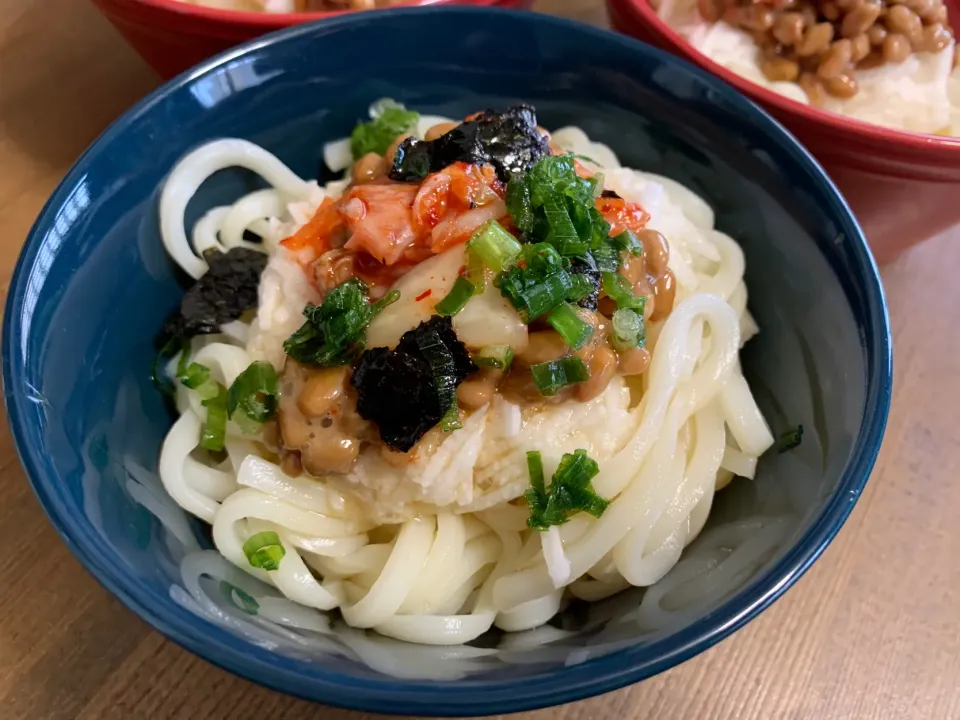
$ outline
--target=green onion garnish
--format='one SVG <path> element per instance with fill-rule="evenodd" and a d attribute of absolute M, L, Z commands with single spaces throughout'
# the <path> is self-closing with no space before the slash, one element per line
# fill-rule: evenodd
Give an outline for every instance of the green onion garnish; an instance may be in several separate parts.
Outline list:
<path fill-rule="evenodd" d="M 644 323 L 641 315 L 632 309 L 620 308 L 613 313 L 612 320 L 611 342 L 616 350 L 625 350 L 644 347 L 646 340 Z"/>
<path fill-rule="evenodd" d="M 467 243 L 468 249 L 473 251 L 483 262 L 487 266 L 496 272 L 500 272 L 514 263 L 522 248 L 519 242 L 494 219 L 479 228 Z"/>
<path fill-rule="evenodd" d="M 492 346 L 487 346 L 481 349 L 478 354 L 473 355 L 472 358 L 475 364 L 482 367 L 489 367 L 500 370 L 507 370 L 511 364 L 514 356 L 514 351 L 512 347 L 504 345 L 496 345 Z"/>
<path fill-rule="evenodd" d="M 251 566 L 269 571 L 278 570 L 281 559 L 285 556 L 285 551 L 276 532 L 272 531 L 264 531 L 251 536 L 243 545 L 243 551 Z"/>
<path fill-rule="evenodd" d="M 320 306 L 307 305 L 303 313 L 308 320 L 284 342 L 284 352 L 298 362 L 323 366 L 333 366 L 350 364 L 364 351 L 366 339 L 366 329 L 370 322 L 381 310 L 395 301 L 399 296 L 399 291 L 392 291 L 375 303 L 369 302 L 367 285 L 355 277 L 336 287 L 327 294 Z"/>
<path fill-rule="evenodd" d="M 602 190 L 602 178 L 582 178 L 577 174 L 574 155 L 544 157 L 532 166 L 528 172 L 515 174 L 509 182 L 506 195 L 507 210 L 528 243 L 548 242 L 563 256 L 578 256 L 604 243 L 608 237 L 610 226 L 595 207 L 595 199 L 598 189 Z"/>
<path fill-rule="evenodd" d="M 524 246 L 522 254 L 523 266 L 515 265 L 499 275 L 495 281 L 503 296 L 513 304 L 525 322 L 530 322 L 546 314 L 568 298 L 575 289 L 579 292 L 580 286 L 575 284 L 569 271 L 569 261 L 562 257 L 553 246 L 547 243 Z"/>
<path fill-rule="evenodd" d="M 236 413 L 231 418 L 244 435 L 253 436 L 260 434 L 263 429 L 263 423 L 258 422 L 251 419 L 242 413 Z"/>
<path fill-rule="evenodd" d="M 183 385 L 190 389 L 196 390 L 210 382 L 210 372 L 209 368 L 199 363 L 193 362 L 186 366 L 182 370 L 178 368 L 178 375 Z"/>
<path fill-rule="evenodd" d="M 200 446 L 207 450 L 218 452 L 223 450 L 227 423 L 227 390 L 219 383 L 211 383 L 217 390 L 217 394 L 202 401 L 202 405 L 207 409 L 207 416 L 202 428 Z M 201 389 L 211 386 L 211 384 L 201 386 Z"/>
<path fill-rule="evenodd" d="M 553 396 L 561 389 L 569 385 L 585 381 L 589 378 L 589 373 L 581 358 L 574 356 L 569 356 L 538 364 L 532 365 L 530 369 L 538 389 L 543 396 Z"/>
<path fill-rule="evenodd" d="M 554 246 L 560 254 L 565 256 L 580 255 L 586 252 L 590 246 L 589 242 L 590 236 L 581 239 L 572 220 L 564 197 L 560 195 L 553 195 L 548 197 L 543 205 L 543 211 L 548 231 L 544 241 Z"/>
<path fill-rule="evenodd" d="M 620 263 L 619 252 L 616 246 L 612 243 L 612 239 L 599 244 L 590 251 L 590 255 L 598 271 L 616 273 Z"/>
<path fill-rule="evenodd" d="M 530 479 L 531 490 L 536 493 L 538 498 L 546 498 L 546 489 L 544 472 L 541 453 L 538 451 L 529 451 L 525 454 L 527 458 L 528 472 Z M 532 507 L 534 503 L 530 503 L 528 497 L 528 502 Z"/>
<path fill-rule="evenodd" d="M 804 429 L 802 423 L 793 428 L 787 430 L 780 434 L 777 444 L 778 453 L 781 454 L 798 447 L 802 442 L 803 433 Z"/>
<path fill-rule="evenodd" d="M 450 291 L 434 308 L 436 313 L 441 316 L 451 316 L 455 315 L 461 311 L 476 292 L 476 288 L 465 276 L 459 276 Z"/>
<path fill-rule="evenodd" d="M 203 406 L 207 409 L 207 416 L 201 430 L 201 447 L 214 452 L 223 451 L 228 416 L 227 409 L 227 390 L 222 384 L 212 379 L 210 368 L 195 361 L 186 365 L 182 355 L 178 366 L 178 376 L 181 382 L 199 397 Z M 188 352 L 189 344 L 186 344 L 183 351 L 186 356 Z"/>
<path fill-rule="evenodd" d="M 594 489 L 591 481 L 599 472 L 598 464 L 587 455 L 585 450 L 579 448 L 573 453 L 564 454 L 551 480 L 549 488 L 545 487 L 542 463 L 540 452 L 527 452 L 528 470 L 530 477 L 530 487 L 524 494 L 531 512 L 526 525 L 537 531 L 545 531 L 551 527 L 564 524 L 576 513 L 583 511 L 599 518 L 609 505 L 609 501 L 599 496 Z"/>
<path fill-rule="evenodd" d="M 629 282 L 625 277 L 615 272 L 602 272 L 601 277 L 601 290 L 615 302 L 618 308 L 627 308 L 637 310 L 641 315 L 645 309 L 646 297 L 635 295 Z"/>
<path fill-rule="evenodd" d="M 259 609 L 259 603 L 250 595 L 240 588 L 224 580 L 220 581 L 220 588 L 221 594 L 225 597 L 235 606 L 247 613 L 252 615 L 256 615 Z"/>
<path fill-rule="evenodd" d="M 250 366 L 238 375 L 228 391 L 227 405 L 228 415 L 233 419 L 238 409 L 245 418 L 256 423 L 267 422 L 276 412 L 278 403 L 277 372 L 271 363 L 262 361 L 250 363 Z"/>
<path fill-rule="evenodd" d="M 449 408 L 441 419 L 440 424 L 442 431 L 449 432 L 462 428 L 462 424 L 460 420 L 459 412 L 459 408 L 455 401 Z"/>
<path fill-rule="evenodd" d="M 564 341 L 574 349 L 579 349 L 593 336 L 594 327 L 582 319 L 570 303 L 564 302 L 552 311 L 546 321 L 563 337 Z"/>
<path fill-rule="evenodd" d="M 486 278 L 485 277 L 485 264 L 483 259 L 477 253 L 470 249 L 468 244 L 466 255 L 466 266 L 463 275 L 475 288 L 480 289 L 485 287 Z"/>
<path fill-rule="evenodd" d="M 160 392 L 169 397 L 175 396 L 175 386 L 166 373 L 164 366 L 167 360 L 171 358 L 179 351 L 181 355 L 178 365 L 178 376 L 189 358 L 189 350 L 190 344 L 188 340 L 179 335 L 174 335 L 167 340 L 154 358 L 151 374 L 151 380 Z"/>
<path fill-rule="evenodd" d="M 642 254 L 644 250 L 643 245 L 631 230 L 625 230 L 612 238 L 613 243 L 620 249 L 630 252 L 633 256 L 638 256 Z"/>
<path fill-rule="evenodd" d="M 577 302 L 593 293 L 597 288 L 591 278 L 584 274 L 571 273 L 572 286 L 567 295 L 567 300 L 573 302 Z"/>
<path fill-rule="evenodd" d="M 384 155 L 392 143 L 400 136 L 413 131 L 419 118 L 419 113 L 406 110 L 404 106 L 391 100 L 378 103 L 375 109 L 376 117 L 371 121 L 358 124 L 351 133 L 351 151 L 355 160 L 371 152 Z"/>
<path fill-rule="evenodd" d="M 447 432 L 461 428 L 457 400 L 457 379 L 455 359 L 449 349 L 435 331 L 416 336 L 417 346 L 429 365 L 434 379 L 440 406 L 445 411 L 441 420 L 441 429 Z"/>

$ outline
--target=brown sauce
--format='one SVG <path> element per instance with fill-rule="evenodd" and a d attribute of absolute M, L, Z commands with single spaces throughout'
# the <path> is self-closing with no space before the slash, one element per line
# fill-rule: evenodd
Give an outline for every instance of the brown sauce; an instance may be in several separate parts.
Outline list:
<path fill-rule="evenodd" d="M 286 462 L 285 470 L 296 471 L 298 463 L 307 472 L 313 475 L 350 472 L 357 458 L 362 442 L 374 436 L 374 428 L 357 414 L 355 397 L 349 382 L 350 367 L 313 368 L 302 365 L 288 358 L 283 371 L 277 422 L 279 431 L 282 466 Z M 285 460 L 295 454 L 299 460 Z"/>

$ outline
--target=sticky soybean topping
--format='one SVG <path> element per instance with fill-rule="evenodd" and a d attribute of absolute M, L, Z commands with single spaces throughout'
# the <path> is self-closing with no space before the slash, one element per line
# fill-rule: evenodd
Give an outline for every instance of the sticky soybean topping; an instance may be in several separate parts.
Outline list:
<path fill-rule="evenodd" d="M 708 21 L 721 20 L 752 35 L 760 50 L 760 69 L 769 80 L 796 82 L 802 87 L 813 105 L 821 105 L 828 97 L 851 98 L 860 90 L 853 71 L 872 68 L 888 63 L 901 63 L 914 53 L 942 51 L 953 40 L 953 32 L 947 23 L 947 10 L 942 0 L 759 0 L 699 0 L 700 14 Z"/>

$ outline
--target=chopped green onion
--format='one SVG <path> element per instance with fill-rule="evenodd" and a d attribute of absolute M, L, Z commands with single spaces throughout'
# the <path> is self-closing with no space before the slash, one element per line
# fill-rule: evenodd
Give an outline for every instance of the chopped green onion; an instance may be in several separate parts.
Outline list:
<path fill-rule="evenodd" d="M 219 382 L 209 380 L 193 390 L 200 398 L 203 401 L 208 401 L 217 397 L 220 393 L 222 386 Z"/>
<path fill-rule="evenodd" d="M 451 316 L 455 315 L 461 311 L 476 292 L 476 288 L 465 276 L 459 276 L 450 291 L 434 308 L 436 313 L 441 316 Z"/>
<path fill-rule="evenodd" d="M 306 322 L 283 343 L 285 353 L 300 363 L 327 366 L 347 365 L 354 361 L 365 349 L 367 326 L 380 311 L 399 297 L 399 291 L 392 291 L 376 303 L 370 303 L 367 293 L 367 285 L 355 277 L 336 287 L 327 294 L 321 305 L 307 305 L 303 312 Z"/>
<path fill-rule="evenodd" d="M 612 238 L 613 242 L 619 249 L 627 251 L 636 256 L 642 255 L 644 247 L 635 234 L 629 230 L 625 230 Z"/>
<path fill-rule="evenodd" d="M 452 404 L 441 419 L 440 424 L 442 431 L 449 432 L 462 428 L 462 424 L 460 418 L 458 405 L 456 403 Z"/>
<path fill-rule="evenodd" d="M 508 185 L 505 200 L 507 208 L 517 228 L 521 230 L 527 243 L 551 243 L 562 256 L 580 256 L 603 243 L 609 235 L 610 226 L 595 207 L 595 197 L 602 183 L 595 178 L 582 178 L 577 173 L 573 155 L 543 157 L 526 172 L 514 175 Z"/>
<path fill-rule="evenodd" d="M 371 152 L 384 155 L 392 143 L 400 136 L 414 131 L 420 113 L 406 110 L 400 103 L 382 101 L 371 110 L 376 115 L 371 121 L 358 124 L 351 133 L 351 151 L 355 160 Z"/>
<path fill-rule="evenodd" d="M 386 97 L 377 100 L 370 105 L 369 112 L 371 119 L 376 119 L 382 116 L 387 109 L 394 109 L 405 110 L 405 106 L 391 98 Z"/>
<path fill-rule="evenodd" d="M 582 319 L 571 304 L 564 302 L 552 311 L 546 321 L 560 334 L 564 341 L 574 349 L 579 349 L 593 336 L 594 327 Z"/>
<path fill-rule="evenodd" d="M 801 444 L 804 430 L 802 424 L 781 433 L 778 439 L 777 448 L 779 455 L 797 447 Z"/>
<path fill-rule="evenodd" d="M 601 290 L 615 302 L 618 308 L 627 308 L 636 310 L 642 315 L 645 309 L 646 297 L 635 295 L 629 282 L 625 277 L 615 272 L 603 272 L 601 276 Z"/>
<path fill-rule="evenodd" d="M 531 512 L 526 525 L 537 531 L 547 531 L 550 527 L 564 524 L 576 513 L 583 511 L 599 518 L 609 505 L 609 501 L 598 495 L 592 485 L 592 479 L 599 473 L 599 465 L 582 449 L 578 449 L 573 453 L 564 454 L 555 473 L 553 474 L 549 488 L 545 487 L 542 463 L 539 452 L 527 452 L 530 486 L 524 494 Z"/>
<path fill-rule="evenodd" d="M 643 319 L 636 311 L 626 308 L 620 308 L 613 313 L 612 320 L 612 329 L 611 338 L 614 348 L 618 350 L 625 350 L 644 347 L 646 340 L 645 329 Z"/>
<path fill-rule="evenodd" d="M 200 399 L 202 404 L 207 410 L 207 416 L 201 430 L 201 447 L 214 452 L 223 450 L 228 416 L 227 409 L 227 390 L 222 384 L 212 379 L 211 372 L 207 366 L 194 362 L 184 366 L 183 357 L 178 364 L 178 375 L 183 385 L 192 390 Z"/>
<path fill-rule="evenodd" d="M 507 370 L 511 364 L 514 356 L 514 351 L 512 347 L 505 345 L 496 345 L 492 346 L 487 346 L 481 349 L 478 354 L 473 355 L 472 359 L 476 365 L 484 367 L 489 367 L 500 370 Z"/>
<path fill-rule="evenodd" d="M 244 435 L 253 436 L 260 434 L 263 429 L 263 423 L 258 422 L 251 419 L 242 413 L 237 413 L 231 418 Z"/>
<path fill-rule="evenodd" d="M 479 254 L 470 249 L 469 244 L 468 245 L 466 256 L 467 263 L 463 274 L 472 285 L 479 290 L 485 287 L 486 281 L 485 271 L 486 267 L 484 261 Z"/>
<path fill-rule="evenodd" d="M 182 384 L 195 392 L 202 401 L 207 401 L 217 397 L 222 387 L 220 383 L 212 379 L 211 372 L 209 368 L 199 363 L 193 362 L 188 365 L 185 370 L 180 376 Z"/>
<path fill-rule="evenodd" d="M 572 288 L 573 284 L 567 273 L 549 276 L 539 283 L 525 289 L 515 296 L 516 301 L 515 306 L 520 312 L 522 318 L 530 322 L 542 316 L 564 301 Z"/>
<path fill-rule="evenodd" d="M 592 487 L 590 482 L 599 472 L 598 464 L 587 455 L 585 450 L 579 449 L 572 454 L 564 454 L 551 482 L 551 487 L 555 483 L 565 488 L 570 501 L 571 509 L 576 508 L 587 512 L 598 519 L 609 505 L 609 501 L 596 494 Z"/>
<path fill-rule="evenodd" d="M 566 256 L 583 254 L 590 248 L 587 239 L 581 239 L 572 220 L 563 196 L 555 195 L 547 198 L 543 206 L 544 217 L 549 228 L 545 241 L 554 246 L 560 254 Z"/>
<path fill-rule="evenodd" d="M 371 320 L 384 309 L 398 300 L 402 294 L 397 290 L 390 290 L 385 296 L 371 305 Z"/>
<path fill-rule="evenodd" d="M 158 390 L 169 397 L 174 397 L 176 390 L 174 384 L 167 375 L 164 366 L 167 360 L 171 358 L 179 351 L 181 356 L 178 366 L 178 376 L 181 367 L 189 357 L 189 341 L 180 335 L 174 335 L 167 340 L 154 358 L 151 374 L 151 380 Z"/>
<path fill-rule="evenodd" d="M 530 476 L 530 489 L 525 492 L 527 503 L 531 508 L 538 507 L 546 508 L 547 502 L 547 484 L 543 474 L 543 459 L 540 455 L 540 450 L 527 450 L 527 472 Z"/>
<path fill-rule="evenodd" d="M 495 220 L 491 220 L 476 231 L 467 244 L 468 249 L 476 253 L 488 267 L 496 272 L 500 272 L 514 263 L 522 248 L 519 242 Z"/>
<path fill-rule="evenodd" d="M 258 361 L 250 364 L 244 371 L 239 374 L 229 389 L 227 403 L 228 414 L 232 419 L 238 409 L 248 419 L 256 423 L 263 423 L 273 417 L 276 412 L 278 403 L 277 372 L 270 362 Z"/>
<path fill-rule="evenodd" d="M 207 450 L 218 452 L 223 450 L 227 423 L 227 390 L 219 383 L 212 383 L 216 388 L 217 394 L 202 401 L 202 405 L 207 409 L 207 416 L 202 428 L 200 446 Z M 201 389 L 209 386 L 203 385 Z"/>
<path fill-rule="evenodd" d="M 572 287 L 567 294 L 566 299 L 572 302 L 578 302 L 582 299 L 592 294 L 597 288 L 590 276 L 584 273 L 571 272 Z"/>
<path fill-rule="evenodd" d="M 220 581 L 220 588 L 221 594 L 229 600 L 232 604 L 250 615 L 256 615 L 259 609 L 259 604 L 257 600 L 240 588 L 224 580 Z"/>
<path fill-rule="evenodd" d="M 604 242 L 591 250 L 590 254 L 598 271 L 616 273 L 620 265 L 619 253 L 616 247 L 610 242 Z"/>
<path fill-rule="evenodd" d="M 544 315 L 564 301 L 574 289 L 574 282 L 571 275 L 568 271 L 569 261 L 563 258 L 554 247 L 547 243 L 524 246 L 522 254 L 522 265 L 515 265 L 496 277 L 495 284 L 501 289 L 501 294 L 513 304 L 525 322 L 530 322 Z"/>
<path fill-rule="evenodd" d="M 273 531 L 264 531 L 251 536 L 243 545 L 243 551 L 251 566 L 269 571 L 278 570 L 281 559 L 285 556 L 285 550 L 277 533 Z"/>
<path fill-rule="evenodd" d="M 441 419 L 441 429 L 447 432 L 461 428 L 457 400 L 457 378 L 455 358 L 437 332 L 429 332 L 416 337 L 417 346 L 429 365 L 434 379 L 440 406 L 444 413 Z"/>
<path fill-rule="evenodd" d="M 178 375 L 183 385 L 190 389 L 196 390 L 202 386 L 210 382 L 210 372 L 209 368 L 199 363 L 193 362 L 186 366 L 182 370 L 178 368 Z"/>
<path fill-rule="evenodd" d="M 529 451 L 526 453 L 529 477 L 532 486 L 541 490 L 545 490 L 545 479 L 541 453 L 538 451 Z"/>
<path fill-rule="evenodd" d="M 581 359 L 575 356 L 571 356 L 533 365 L 530 368 L 536 385 L 541 394 L 545 396 L 553 396 L 561 389 L 569 385 L 585 381 L 589 378 L 589 372 Z"/>

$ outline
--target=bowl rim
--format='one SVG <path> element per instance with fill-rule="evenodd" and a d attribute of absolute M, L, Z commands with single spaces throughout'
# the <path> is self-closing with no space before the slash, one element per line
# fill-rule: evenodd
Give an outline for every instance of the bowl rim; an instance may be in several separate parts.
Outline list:
<path fill-rule="evenodd" d="M 204 21 L 261 30 L 263 28 L 279 29 L 294 24 L 308 23 L 320 19 L 328 19 L 355 12 L 368 12 L 372 10 L 346 8 L 339 10 L 325 10 L 289 13 L 274 13 L 223 9 L 191 4 L 182 0 L 132 0 L 133 4 L 143 6 L 154 10 L 179 16 L 185 19 L 199 19 Z M 431 7 L 449 3 L 454 0 L 401 0 L 401 4 L 387 8 L 378 8 L 374 10 L 392 10 L 413 7 Z M 485 0 L 491 4 L 497 0 Z"/>
<path fill-rule="evenodd" d="M 876 143 L 895 143 L 901 147 L 929 154 L 949 154 L 948 160 L 960 162 L 960 137 L 945 136 L 903 130 L 882 126 L 813 107 L 784 96 L 747 79 L 719 64 L 697 49 L 656 14 L 648 0 L 607 0 L 608 7 L 624 9 L 633 15 L 632 19 L 658 34 L 691 61 L 733 85 L 742 92 L 762 103 L 774 106 L 780 111 L 799 116 L 810 123 L 824 125 L 837 132 L 868 139 Z"/>
<path fill-rule="evenodd" d="M 301 36 L 329 32 L 341 26 L 382 22 L 391 15 L 380 13 L 351 13 L 319 23 L 293 26 L 226 51 L 163 84 L 114 121 L 80 156 L 45 204 L 28 235 L 13 273 L 3 321 L 2 363 L 5 404 L 14 442 L 30 483 L 52 525 L 79 561 L 109 592 L 160 633 L 201 658 L 236 675 L 287 694 L 333 706 L 371 712 L 433 716 L 475 716 L 517 712 L 564 704 L 611 691 L 664 671 L 713 646 L 762 612 L 796 582 L 836 535 L 865 486 L 879 451 L 891 400 L 892 360 L 889 319 L 879 274 L 863 234 L 846 203 L 824 171 L 796 139 L 762 109 L 702 69 L 668 53 L 627 36 L 561 18 L 531 12 L 491 8 L 438 6 L 392 10 L 392 14 L 442 14 L 475 22 L 491 16 L 521 24 L 533 23 L 583 35 L 585 41 L 615 45 L 666 64 L 678 64 L 782 138 L 783 147 L 820 187 L 846 241 L 847 263 L 862 288 L 867 331 L 861 338 L 867 357 L 867 379 L 861 429 L 835 491 L 790 550 L 746 589 L 679 632 L 640 646 L 633 645 L 571 667 L 561 667 L 532 684 L 528 679 L 508 678 L 486 681 L 455 680 L 442 683 L 356 677 L 333 670 L 320 671 L 303 660 L 273 654 L 199 617 L 184 623 L 184 610 L 171 605 L 169 595 L 133 581 L 114 561 L 93 527 L 69 513 L 54 472 L 49 472 L 42 442 L 34 443 L 28 428 L 37 406 L 21 391 L 29 371 L 20 346 L 24 324 L 35 308 L 24 309 L 31 273 L 65 202 L 99 152 L 135 118 L 149 112 L 162 99 L 243 55 Z"/>

